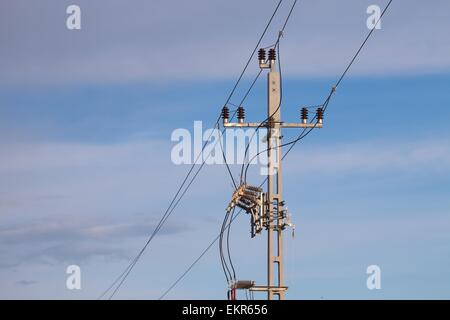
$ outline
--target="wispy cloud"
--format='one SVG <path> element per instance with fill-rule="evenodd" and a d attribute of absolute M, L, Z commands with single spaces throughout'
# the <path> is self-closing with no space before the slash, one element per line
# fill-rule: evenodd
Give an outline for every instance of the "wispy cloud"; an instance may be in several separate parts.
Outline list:
<path fill-rule="evenodd" d="M 94 259 L 115 260 L 128 259 L 134 251 L 122 245 L 134 239 L 139 240 L 144 239 L 156 228 L 156 222 L 141 221 L 135 217 L 133 223 L 118 222 L 106 224 L 101 222 L 97 223 L 90 221 L 47 221 L 43 220 L 38 223 L 14 225 L 0 228 L 0 246 L 1 250 L 0 259 L 0 267 L 17 267 L 24 263 L 50 263 L 75 262 L 80 263 L 90 261 Z M 159 236 L 177 234 L 187 231 L 189 226 L 183 226 L 172 223 L 161 229 Z"/>
<path fill-rule="evenodd" d="M 168 150 L 168 144 L 161 141 L 153 140 L 135 140 L 124 143 L 112 144 L 98 144 L 76 143 L 71 142 L 67 143 L 44 142 L 34 143 L 2 143 L 3 152 L 0 156 L 0 173 L 36 170 L 60 169 L 69 168 L 104 167 L 115 167 L 120 166 L 124 163 L 132 161 L 137 162 L 147 162 L 156 165 L 160 164 L 162 159 L 171 159 L 162 155 L 158 155 L 154 153 L 155 149 L 160 149 Z M 167 154 L 170 155 L 169 150 Z"/>
<path fill-rule="evenodd" d="M 20 280 L 15 282 L 17 283 L 15 284 L 22 286 L 29 286 L 37 283 L 35 282 L 37 281 L 27 280 Z"/>
<path fill-rule="evenodd" d="M 320 172 L 327 174 L 334 173 L 376 172 L 397 170 L 414 171 L 425 168 L 431 172 L 447 172 L 450 168 L 450 147 L 446 141 L 425 141 L 413 143 L 397 142 L 377 142 L 370 141 L 363 143 L 312 148 L 305 153 L 303 149 L 300 153 L 293 152 L 290 156 L 289 161 L 302 161 L 301 172 L 315 173 Z M 85 166 L 90 173 L 90 166 L 94 169 L 100 166 L 115 170 L 122 167 L 118 164 L 129 166 L 136 154 L 143 155 L 147 154 L 141 161 L 146 162 L 145 158 L 151 153 L 148 143 L 140 143 L 130 142 L 130 144 L 97 146 L 77 144 L 61 144 L 45 143 L 17 149 L 19 153 L 9 152 L 7 156 L 8 160 L 0 161 L 0 171 L 7 170 L 20 172 L 47 171 L 56 168 L 64 168 L 71 170 L 78 166 Z M 79 220 L 49 220 L 0 228 L 0 242 L 5 245 L 13 245 L 28 243 L 41 243 L 51 244 L 43 251 L 43 255 L 53 256 L 60 256 L 65 251 L 61 249 L 60 242 L 67 242 L 80 240 L 98 242 L 110 239 L 141 237 L 148 234 L 155 226 L 155 222 L 141 221 L 130 223 L 117 220 L 110 223 L 83 219 Z M 97 254 L 111 256 L 116 254 L 108 248 L 91 248 L 82 249 L 87 257 Z M 162 231 L 169 234 L 181 232 L 181 228 L 174 225 L 170 225 Z M 74 254 L 78 255 L 77 248 L 72 247 Z M 150 170 L 160 170 L 159 166 Z M 119 257 L 123 255 L 122 251 L 118 253 Z M 294 173 L 291 168 L 289 174 Z"/>
<path fill-rule="evenodd" d="M 33 224 L 4 227 L 0 228 L 0 241 L 2 244 L 33 243 L 52 242 L 62 240 L 71 240 L 82 239 L 90 241 L 101 240 L 105 240 L 113 238 L 128 238 L 145 236 L 156 227 L 156 223 L 137 221 L 133 223 L 128 223 L 120 222 L 107 224 L 77 221 L 67 222 L 69 221 L 43 221 Z M 179 226 L 172 225 L 161 230 L 161 234 L 172 234 L 180 232 L 186 228 Z"/>
<path fill-rule="evenodd" d="M 65 5 L 59 1 L 41 1 L 37 3 L 26 1 L 17 1 L 0 4 L 1 23 L 0 38 L 4 50 L 0 51 L 1 83 L 41 83 L 155 81 L 181 79 L 221 78 L 235 75 L 240 69 L 250 49 L 274 7 L 273 1 L 229 1 L 221 3 L 202 0 L 191 1 L 188 6 L 185 1 L 135 1 L 131 4 L 120 1 L 91 1 L 81 0 L 76 3 L 82 7 L 82 31 L 68 31 L 65 26 Z M 449 1 L 433 1 L 432 5 L 424 6 L 422 1 L 395 1 L 383 21 L 382 29 L 377 31 L 354 67 L 351 73 L 416 73 L 439 72 L 450 68 L 450 43 L 445 41 L 450 23 L 444 12 L 450 11 Z M 290 66 L 285 72 L 295 75 L 309 76 L 334 74 L 341 71 L 368 31 L 366 25 L 366 8 L 374 2 L 367 0 L 329 1 L 300 1 L 282 42 L 283 62 Z M 264 41 L 264 46 L 272 43 L 289 8 L 286 2 Z"/>
<path fill-rule="evenodd" d="M 304 148 L 299 152 L 294 152 L 289 155 L 289 161 L 301 161 L 302 166 L 295 169 L 316 174 L 320 172 L 325 174 L 349 172 L 353 173 L 362 172 L 389 172 L 393 170 L 398 171 L 415 171 L 418 169 L 424 169 L 428 172 L 433 173 L 448 172 L 450 169 L 450 143 L 446 140 L 434 140 L 432 141 L 418 141 L 414 142 L 396 141 L 369 141 L 362 143 L 323 146 L 308 148 L 306 153 Z"/>
<path fill-rule="evenodd" d="M 24 144 L 4 144 L 0 156 L 0 215 L 2 222 L 0 229 L 0 266 L 6 268 L 17 267 L 25 263 L 39 263 L 80 262 L 98 259 L 109 260 L 117 260 L 128 259 L 136 250 L 135 242 L 139 246 L 154 230 L 167 205 L 168 192 L 165 187 L 166 181 L 175 181 L 181 172 L 185 173 L 186 168 L 173 165 L 170 160 L 170 142 L 164 143 L 151 140 L 134 140 L 118 144 L 96 144 L 40 142 Z M 192 218 L 191 214 L 180 219 L 168 221 L 160 231 L 158 235 L 174 235 L 189 231 L 192 227 L 188 222 L 188 217 Z M 191 195 L 199 194 L 215 193 L 215 190 L 203 191 L 192 189 Z M 216 174 L 211 172 L 210 177 Z"/>

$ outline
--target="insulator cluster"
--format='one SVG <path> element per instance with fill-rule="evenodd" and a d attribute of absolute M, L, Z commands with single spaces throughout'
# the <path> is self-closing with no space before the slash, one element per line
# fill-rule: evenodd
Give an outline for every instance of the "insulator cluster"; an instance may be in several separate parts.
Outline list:
<path fill-rule="evenodd" d="M 243 184 L 233 192 L 232 199 L 227 208 L 227 212 L 231 212 L 232 209 L 236 206 L 242 209 L 247 213 L 251 215 L 251 235 L 253 238 L 256 234 L 260 234 L 263 229 L 264 225 L 263 216 L 263 189 L 260 187 L 251 186 Z"/>
<path fill-rule="evenodd" d="M 238 120 L 242 122 L 244 120 L 245 116 L 245 111 L 243 107 L 241 106 L 239 106 L 237 110 L 237 116 Z"/>
<path fill-rule="evenodd" d="M 225 119 L 229 119 L 229 108 L 226 106 L 225 105 L 222 109 L 222 117 L 225 121 Z"/>
<path fill-rule="evenodd" d="M 316 112 L 316 116 L 318 121 L 321 122 L 323 121 L 324 113 L 323 108 L 319 107 L 321 108 L 318 108 Z"/>
<path fill-rule="evenodd" d="M 273 48 L 269 49 L 269 51 L 268 56 L 269 60 L 274 61 L 276 60 L 276 52 L 274 48 Z"/>
<path fill-rule="evenodd" d="M 261 61 L 265 61 L 266 59 L 266 53 L 265 49 L 261 48 L 260 50 L 259 48 L 258 55 L 258 60 Z"/>
<path fill-rule="evenodd" d="M 306 123 L 308 119 L 308 109 L 304 107 L 301 110 L 301 119 L 303 123 Z"/>
<path fill-rule="evenodd" d="M 249 191 L 261 193 L 264 190 L 260 187 L 256 187 L 249 185 L 245 185 L 245 187 L 248 193 Z"/>

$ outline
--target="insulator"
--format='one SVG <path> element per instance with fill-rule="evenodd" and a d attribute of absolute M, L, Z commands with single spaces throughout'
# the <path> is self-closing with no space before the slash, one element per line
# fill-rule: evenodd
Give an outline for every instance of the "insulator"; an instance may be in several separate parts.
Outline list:
<path fill-rule="evenodd" d="M 222 109 L 222 117 L 225 121 L 225 119 L 229 119 L 229 108 L 226 106 L 225 105 Z"/>
<path fill-rule="evenodd" d="M 238 207 L 243 209 L 243 210 L 247 211 L 247 212 L 251 210 L 251 206 L 250 205 L 246 203 L 241 200 L 237 203 L 237 205 Z"/>
<path fill-rule="evenodd" d="M 245 117 L 245 111 L 243 107 L 241 106 L 239 106 L 237 110 L 237 116 L 238 120 L 242 120 L 243 121 Z"/>
<path fill-rule="evenodd" d="M 323 109 L 324 108 L 318 108 L 317 111 L 316 116 L 317 114 L 317 120 L 322 121 L 323 119 L 324 114 Z"/>
<path fill-rule="evenodd" d="M 259 192 L 254 191 L 250 190 L 246 190 L 244 194 L 247 195 L 251 196 L 255 198 L 258 198 L 259 197 L 261 193 Z"/>
<path fill-rule="evenodd" d="M 276 60 L 276 53 L 275 49 L 271 48 L 273 49 L 269 49 L 269 55 L 268 53 L 269 60 L 273 61 Z"/>
<path fill-rule="evenodd" d="M 230 117 L 230 108 L 229 110 L 227 106 L 224 106 L 222 109 L 222 118 L 223 120 L 227 119 L 227 121 Z"/>
<path fill-rule="evenodd" d="M 258 187 L 254 187 L 254 186 L 247 185 L 246 188 L 247 189 L 258 192 L 262 192 L 262 188 Z"/>
<path fill-rule="evenodd" d="M 256 203 L 258 200 L 258 198 L 253 197 L 246 194 L 242 196 L 242 198 L 251 202 L 252 203 Z"/>
<path fill-rule="evenodd" d="M 304 107 L 304 108 L 301 109 L 301 120 L 303 120 L 303 122 L 307 121 L 308 119 L 308 109 Z"/>
<path fill-rule="evenodd" d="M 266 59 L 266 53 L 265 49 L 261 48 L 260 50 L 259 48 L 258 55 L 258 60 L 261 61 L 265 61 Z"/>
<path fill-rule="evenodd" d="M 254 201 L 253 203 L 252 201 L 248 199 L 243 196 L 243 198 L 242 196 L 239 200 L 239 203 L 247 205 L 249 207 L 253 206 L 254 205 Z"/>

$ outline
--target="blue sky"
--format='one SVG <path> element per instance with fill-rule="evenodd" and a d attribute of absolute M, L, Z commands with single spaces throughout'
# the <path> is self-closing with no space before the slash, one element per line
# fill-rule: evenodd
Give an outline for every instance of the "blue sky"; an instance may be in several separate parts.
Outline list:
<path fill-rule="evenodd" d="M 96 298 L 115 278 L 144 244 L 189 167 L 173 165 L 170 158 L 172 131 L 177 128 L 191 129 L 195 120 L 203 120 L 205 126 L 211 126 L 276 2 L 272 1 L 229 1 L 218 4 L 197 0 L 188 5 L 181 1 L 133 1 L 132 5 L 117 1 L 77 1 L 82 10 L 82 30 L 69 32 L 65 27 L 65 8 L 71 3 L 63 1 L 8 1 L 0 3 L 0 150 L 0 298 Z M 448 2 L 394 1 L 391 8 L 334 97 L 325 118 L 326 128 L 313 133 L 292 151 L 285 162 L 285 197 L 297 228 L 294 240 L 287 233 L 286 272 L 290 299 L 395 299 L 450 298 L 450 131 L 446 122 L 449 117 L 450 52 Z M 321 103 L 368 31 L 365 24 L 367 6 L 374 1 L 304 1 L 296 9 L 281 44 L 283 75 L 283 118 L 293 121 L 298 118 L 299 106 Z M 217 234 L 232 191 L 224 166 L 207 166 L 129 277 L 117 298 L 156 299 Z M 167 298 L 225 298 L 226 285 L 215 246 Z M 241 216 L 233 226 L 232 252 L 239 277 L 264 282 L 264 239 L 249 239 L 249 217 Z M 245 105 L 248 119 L 262 119 L 265 109 L 264 80 L 258 83 Z M 82 270 L 82 291 L 69 291 L 65 287 L 67 265 L 78 264 Z M 375 263 L 382 269 L 382 290 L 369 291 L 366 287 L 366 268 Z M 291 2 L 286 2 L 263 44 L 271 44 Z M 232 101 L 237 103 L 257 70 L 256 60 Z M 251 177 L 255 185 L 261 180 L 256 168 Z M 286 132 L 286 140 L 296 132 Z"/>

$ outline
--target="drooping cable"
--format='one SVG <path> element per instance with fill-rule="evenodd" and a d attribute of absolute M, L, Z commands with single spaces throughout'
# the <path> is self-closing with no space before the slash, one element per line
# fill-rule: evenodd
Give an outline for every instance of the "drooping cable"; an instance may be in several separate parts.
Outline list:
<path fill-rule="evenodd" d="M 220 232 L 211 242 L 201 253 L 191 264 L 172 284 L 158 299 L 159 300 L 163 299 L 194 267 L 206 254 L 213 246 L 219 239 L 222 232 Z M 229 227 L 234 220 L 242 213 L 242 209 L 240 209 L 234 216 L 230 221 L 226 227 L 226 228 L 230 228 Z"/>
<path fill-rule="evenodd" d="M 382 12 L 380 16 L 373 27 L 368 33 L 360 46 L 341 75 L 338 79 L 336 83 L 332 87 L 322 106 L 324 112 L 327 110 L 329 103 L 337 88 L 341 83 L 353 64 L 356 60 L 362 50 L 373 33 L 382 17 L 383 17 L 393 1 L 394 0 L 390 0 L 385 7 Z M 308 129 L 306 128 L 302 130 L 298 137 L 291 141 L 280 145 L 280 147 L 291 146 L 286 153 L 285 156 L 291 151 L 295 144 L 310 134 L 316 127 L 318 123 L 315 116 L 310 123 L 314 123 L 314 126 Z M 266 149 L 261 151 L 254 156 L 249 162 L 246 167 L 244 174 L 244 180 L 246 183 L 247 172 L 252 160 L 264 152 L 266 152 L 270 149 Z M 276 148 L 274 146 L 271 150 Z"/>
<path fill-rule="evenodd" d="M 232 276 L 232 281 L 236 281 L 236 271 L 234 266 L 232 260 L 230 245 L 230 238 L 231 224 L 228 224 L 229 226 L 227 230 L 226 249 L 227 247 L 228 261 L 229 261 L 233 277 Z M 234 207 L 231 212 L 228 220 L 232 222 L 233 218 L 235 210 L 236 207 Z"/>
<path fill-rule="evenodd" d="M 255 135 L 264 124 L 268 121 L 278 112 L 281 107 L 282 101 L 282 75 L 281 71 L 280 52 L 279 47 L 281 38 L 290 19 L 294 9 L 298 1 L 299 0 L 295 0 L 291 7 L 289 12 L 280 31 L 279 31 L 277 39 L 274 45 L 273 44 L 273 49 L 277 49 L 278 61 L 278 67 L 280 75 L 280 99 L 278 107 L 274 110 L 275 111 L 259 124 L 252 134 L 246 146 L 244 154 L 241 168 L 240 175 L 241 185 L 243 182 L 243 173 L 245 164 L 245 160 L 247 156 L 249 149 L 251 143 Z M 260 73 L 263 72 L 261 68 Z"/>
<path fill-rule="evenodd" d="M 206 160 L 203 161 L 199 170 L 195 173 L 193 178 L 180 196 L 179 195 L 203 152 L 211 135 L 203 146 L 202 150 L 198 155 L 196 159 L 190 168 L 181 185 L 176 192 L 164 214 L 154 231 L 137 255 L 113 283 L 100 295 L 99 300 L 108 293 L 118 282 L 117 286 L 109 297 L 111 300 L 122 285 L 154 237 L 159 231 L 162 226 L 178 204 L 202 168 Z M 225 103 L 225 105 L 229 103 L 235 91 L 247 69 L 254 55 L 266 33 L 281 4 L 284 0 L 280 0 L 274 10 L 256 45 L 245 66 L 232 89 Z M 229 173 L 234 184 L 236 184 L 230 169 L 229 171 L 228 163 L 226 162 Z M 218 125 L 220 120 L 220 114 L 214 126 L 214 127 Z"/>
<path fill-rule="evenodd" d="M 188 268 L 163 294 L 160 298 L 161 299 L 165 297 L 192 269 L 201 259 L 220 237 L 220 233 L 208 246 L 201 254 Z M 375 26 L 370 32 L 357 52 L 349 64 L 349 65 L 336 83 L 336 86 L 340 84 L 347 73 L 351 66 L 354 62 L 375 28 Z M 311 131 L 310 129 L 305 136 L 306 129 L 304 129 L 297 139 L 289 143 L 285 144 L 286 145 L 290 144 L 290 148 L 286 151 L 282 157 L 283 160 L 288 154 L 297 142 L 304 138 Z M 325 111 L 336 88 L 334 86 L 322 105 L 324 110 Z M 391 4 L 393 0 L 390 0 L 386 7 L 384 9 L 378 20 L 375 25 L 376 26 L 384 15 L 387 10 Z M 263 182 L 259 185 L 261 186 L 267 181 L 266 177 Z M 235 218 L 242 212 L 239 211 Z M 233 218 L 229 224 L 231 224 L 234 220 Z M 251 292 L 252 300 L 253 298 L 253 292 Z M 246 169 L 248 169 L 248 165 Z M 315 119 L 311 120 L 314 121 Z"/>

